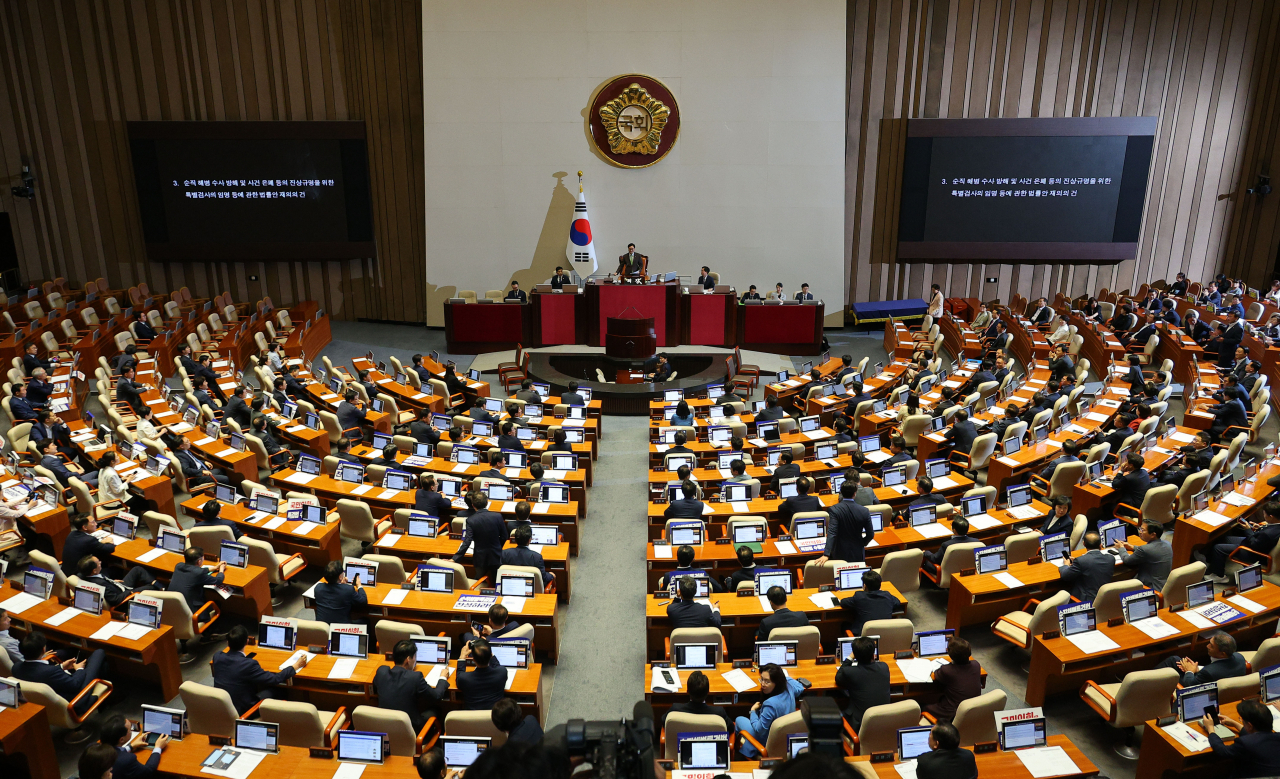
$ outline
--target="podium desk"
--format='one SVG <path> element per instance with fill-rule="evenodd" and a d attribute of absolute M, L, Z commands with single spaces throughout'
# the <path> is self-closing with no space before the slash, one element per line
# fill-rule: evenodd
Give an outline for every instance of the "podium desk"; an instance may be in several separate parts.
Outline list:
<path fill-rule="evenodd" d="M 15 709 L 0 708 L 0 750 L 6 755 L 24 755 L 27 767 L 33 779 L 59 779 L 59 762 L 51 737 L 51 723 L 43 706 L 27 702 Z"/>
<path fill-rule="evenodd" d="M 375 542 L 373 551 L 378 554 L 392 555 L 401 558 L 406 572 L 412 576 L 417 566 L 432 558 L 449 559 L 455 554 L 460 545 L 460 540 L 449 536 L 447 530 L 433 538 L 412 536 L 394 529 L 384 534 Z M 562 602 L 569 602 L 571 595 L 570 547 L 562 531 L 559 545 L 539 547 L 547 572 L 555 576 L 556 592 Z M 474 543 L 463 561 L 470 577 L 476 578 L 473 560 Z M 516 545 L 509 539 L 504 545 L 504 549 L 512 549 Z M 540 521 L 535 517 L 533 524 L 555 524 Z"/>
<path fill-rule="evenodd" d="M 533 327 L 533 311 L 531 305 L 512 302 L 493 301 L 485 303 L 449 302 L 444 303 L 446 349 L 451 354 L 475 354 L 513 349 L 520 343 L 532 343 Z"/>
<path fill-rule="evenodd" d="M 628 315 L 643 318 L 653 318 L 658 349 L 680 344 L 681 325 L 680 308 L 677 298 L 681 287 L 675 283 L 653 284 L 619 284 L 596 279 L 588 282 L 585 289 L 588 344 L 592 346 L 604 346 L 608 318 L 621 316 L 626 309 L 635 309 Z"/>
<path fill-rule="evenodd" d="M 811 304 L 794 302 L 741 305 L 737 306 L 737 331 L 738 345 L 745 349 L 791 355 L 819 354 L 822 350 L 823 328 L 826 305 L 821 301 L 815 301 Z"/>
<path fill-rule="evenodd" d="M 737 343 L 737 297 L 732 289 L 705 291 L 696 285 L 688 287 L 688 291 L 680 296 L 682 327 L 681 344 L 731 347 Z"/>
<path fill-rule="evenodd" d="M 323 526 L 305 521 L 287 521 L 276 529 L 268 530 L 264 526 L 272 520 L 283 517 L 271 516 L 254 518 L 257 512 L 243 504 L 220 503 L 219 517 L 233 521 L 244 535 L 268 542 L 282 559 L 295 555 L 301 555 L 307 565 L 323 568 L 329 561 L 342 559 L 339 522 L 333 521 Z M 211 493 L 191 498 L 181 504 L 182 508 L 187 515 L 198 521 L 201 516 L 203 506 L 212 500 Z"/>
<path fill-rule="evenodd" d="M 273 614 L 269 577 L 265 569 L 254 565 L 249 565 L 245 568 L 227 567 L 224 578 L 224 585 L 232 589 L 232 595 L 226 599 L 210 591 L 208 599 L 215 601 L 220 609 L 256 620 Z M 167 552 L 145 563 L 138 558 L 154 550 L 146 540 L 136 538 L 116 547 L 114 556 L 130 565 L 147 568 L 159 581 L 167 583 L 177 564 L 183 562 L 182 554 Z M 204 549 L 205 553 L 216 558 L 218 549 Z"/>
<path fill-rule="evenodd" d="M 726 642 L 730 657 L 746 659 L 753 656 L 755 637 L 763 619 L 773 613 L 771 609 L 762 608 L 760 597 L 739 597 L 734 593 L 711 593 L 710 600 L 720 606 L 722 619 L 721 632 Z M 819 607 L 809 597 L 820 593 L 817 589 L 797 589 L 789 595 L 786 607 L 794 611 L 806 613 L 811 625 L 818 627 L 822 635 L 821 640 L 824 647 L 835 647 L 837 637 L 845 635 L 841 624 L 849 619 L 837 602 L 836 608 Z M 673 629 L 667 614 L 667 606 L 673 599 L 664 592 L 660 597 L 651 593 L 646 596 L 646 610 L 647 660 L 662 660 L 665 656 L 665 643 Z M 884 582 L 881 589 L 899 599 L 900 605 L 894 614 L 901 614 L 905 612 L 906 599 L 892 584 Z M 851 597 L 854 591 L 830 592 L 838 600 L 844 597 Z"/>
<path fill-rule="evenodd" d="M 160 685 L 164 701 L 175 697 L 183 680 L 178 661 L 177 642 L 172 627 L 165 625 L 151 631 L 136 641 L 116 636 L 104 640 L 91 637 L 111 620 L 111 612 L 105 611 L 97 617 L 83 611 L 59 625 L 51 625 L 46 621 L 65 610 L 66 606 L 55 597 L 18 612 L 8 612 L 14 622 L 23 624 L 28 631 L 37 629 L 48 637 L 52 643 L 70 646 L 90 652 L 103 648 L 106 656 L 103 677 L 116 678 L 115 685 L 123 684 L 118 677 L 136 678 Z M 0 588 L 0 602 L 23 592 L 6 580 Z"/>
<path fill-rule="evenodd" d="M 366 621 L 371 632 L 380 619 L 389 619 L 421 625 L 427 635 L 442 634 L 455 637 L 470 625 L 470 621 L 485 621 L 489 607 L 461 610 L 455 607 L 458 600 L 462 596 L 479 597 L 479 591 L 456 590 L 452 593 L 438 593 L 415 590 L 403 590 L 397 585 L 379 583 L 365 589 L 368 605 L 353 607 L 353 622 Z M 557 595 L 545 593 L 526 598 L 520 612 L 512 612 L 513 619 L 534 625 L 536 651 L 545 652 L 551 664 L 557 663 L 560 637 Z M 304 594 L 304 608 L 314 608 L 314 587 Z M 405 594 L 403 599 L 399 604 L 387 603 L 386 599 L 392 592 Z M 506 598 L 498 597 L 497 602 L 502 603 Z"/>
<path fill-rule="evenodd" d="M 587 342 L 586 300 L 584 294 L 579 294 L 560 292 L 535 292 L 530 295 L 533 318 L 533 344 L 542 347 L 556 345 L 582 344 Z"/>
<path fill-rule="evenodd" d="M 1274 634 L 1280 611 L 1280 587 L 1265 581 L 1261 587 L 1249 591 L 1243 596 L 1262 607 L 1262 611 L 1254 613 L 1243 607 L 1231 604 L 1242 616 L 1208 628 L 1198 628 L 1182 617 L 1183 612 L 1170 612 L 1166 607 L 1159 610 L 1158 617 L 1179 631 L 1167 637 L 1154 639 L 1132 625 L 1124 624 L 1112 627 L 1100 622 L 1097 630 L 1118 644 L 1118 648 L 1087 655 L 1067 638 L 1061 637 L 1047 639 L 1042 635 L 1034 636 L 1025 699 L 1029 706 L 1041 706 L 1049 695 L 1069 692 L 1073 694 L 1088 680 L 1097 680 L 1103 672 L 1110 678 L 1119 679 L 1131 671 L 1152 669 L 1169 656 L 1200 658 L 1207 656 L 1207 639 L 1219 629 L 1233 635 L 1241 646 L 1256 646 L 1258 642 Z M 1221 592 L 1214 600 L 1231 603 Z"/>

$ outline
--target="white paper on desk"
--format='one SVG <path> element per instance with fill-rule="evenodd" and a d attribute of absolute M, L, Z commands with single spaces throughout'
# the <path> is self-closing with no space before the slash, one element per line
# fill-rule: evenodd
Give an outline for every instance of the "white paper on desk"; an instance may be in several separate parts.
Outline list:
<path fill-rule="evenodd" d="M 674 668 L 653 668 L 651 676 L 650 691 L 679 691 L 682 687 L 682 683 L 679 671 Z"/>
<path fill-rule="evenodd" d="M 702 513 L 704 516 L 706 515 L 715 514 L 715 508 L 710 504 L 704 504 L 703 506 Z"/>
<path fill-rule="evenodd" d="M 1017 460 L 1010 457 L 1001 456 L 996 459 L 1003 464 L 1010 467 L 1015 468 L 1019 467 L 1021 465 Z"/>
<path fill-rule="evenodd" d="M 227 448 L 223 450 L 215 453 L 215 456 L 223 459 L 231 457 L 240 453 L 236 450 L 231 448 Z"/>
<path fill-rule="evenodd" d="M 1024 586 L 1024 583 L 1012 575 L 1006 572 L 999 572 L 994 575 L 994 578 L 999 581 L 1007 587 L 1013 589 Z"/>
<path fill-rule="evenodd" d="M 894 763 L 893 767 L 898 774 L 903 779 L 917 779 L 916 766 L 916 760 L 909 760 L 907 761 Z"/>
<path fill-rule="evenodd" d="M 1264 610 L 1264 606 L 1242 595 L 1236 595 L 1225 599 L 1230 602 L 1252 613 L 1258 613 Z"/>
<path fill-rule="evenodd" d="M 759 595 L 758 598 L 762 611 L 767 614 L 772 613 L 773 609 L 766 595 Z"/>
<path fill-rule="evenodd" d="M 945 434 L 935 432 L 926 434 L 925 437 L 936 442 L 942 442 L 945 438 Z"/>
<path fill-rule="evenodd" d="M 1236 492 L 1232 492 L 1222 498 L 1222 502 L 1239 507 L 1248 507 L 1256 503 L 1255 499 Z"/>
<path fill-rule="evenodd" d="M 316 475 L 299 472 L 295 472 L 284 479 L 284 481 L 296 484 L 304 485 L 316 478 Z"/>
<path fill-rule="evenodd" d="M 1048 746 L 1039 748 L 1016 750 L 1015 753 L 1033 777 L 1037 778 L 1081 773 L 1079 769 L 1062 747 L 1058 746 Z"/>
<path fill-rule="evenodd" d="M 993 528 L 1002 525 L 1000 520 L 985 514 L 980 514 L 967 517 L 970 527 L 975 529 L 982 530 Z"/>
<path fill-rule="evenodd" d="M 274 515 L 264 511 L 255 511 L 245 520 L 251 523 L 254 523 L 260 520 Z"/>
<path fill-rule="evenodd" d="M 1129 624 L 1138 629 L 1145 634 L 1154 639 L 1159 639 L 1178 634 L 1179 630 L 1158 617 L 1150 617 Z"/>
<path fill-rule="evenodd" d="M 387 500 L 395 498 L 399 496 L 400 492 L 399 490 L 389 489 L 383 489 L 376 498 L 382 500 Z"/>
<path fill-rule="evenodd" d="M 812 440 L 828 437 L 830 434 L 823 430 L 819 429 L 819 430 L 810 431 L 805 433 L 806 437 Z"/>
<path fill-rule="evenodd" d="M 547 514 L 550 510 L 552 504 L 541 502 L 533 505 L 532 513 L 537 514 Z"/>
<path fill-rule="evenodd" d="M 407 596 L 408 590 L 396 588 L 389 591 L 383 596 L 382 605 L 401 605 Z"/>
<path fill-rule="evenodd" d="M 722 673 L 722 679 L 731 685 L 738 694 L 758 687 L 758 683 L 741 669 L 733 669 Z"/>
<path fill-rule="evenodd" d="M 1198 612 L 1193 610 L 1182 610 L 1176 614 L 1198 629 L 1209 629 L 1214 627 L 1214 623 L 1210 620 Z"/>
<path fill-rule="evenodd" d="M 1162 730 L 1178 743 L 1191 752 L 1199 752 L 1210 748 L 1209 742 L 1206 736 L 1190 728 L 1186 723 L 1176 722 L 1168 726 L 1164 726 Z"/>
<path fill-rule="evenodd" d="M 865 457 L 864 459 L 873 463 L 878 463 L 889 459 L 892 455 L 882 450 L 878 450 L 868 453 L 864 453 Z"/>
<path fill-rule="evenodd" d="M 247 779 L 269 753 L 241 749 L 236 759 L 227 770 L 220 770 L 204 767 L 200 768 L 200 772 L 230 779 Z"/>
<path fill-rule="evenodd" d="M 468 464 L 464 463 L 457 463 L 451 468 L 451 472 L 456 473 L 460 473 L 464 472 L 469 468 Z"/>
<path fill-rule="evenodd" d="M 372 490 L 374 488 L 370 485 L 362 485 L 353 489 L 352 489 L 350 494 L 355 495 L 362 495 Z"/>
<path fill-rule="evenodd" d="M 734 513 L 748 513 L 750 509 L 749 503 L 738 501 L 736 502 L 730 502 L 729 505 L 731 509 Z"/>
<path fill-rule="evenodd" d="M 506 682 L 503 689 L 510 690 L 516 678 L 519 669 L 513 667 L 506 668 L 507 676 Z"/>
<path fill-rule="evenodd" d="M 1040 442 L 1052 448 L 1062 448 L 1062 442 L 1050 438 Z"/>
<path fill-rule="evenodd" d="M 775 546 L 779 554 L 789 555 L 791 554 L 795 554 L 797 550 L 793 544 L 789 541 L 781 541 L 775 542 Z"/>
<path fill-rule="evenodd" d="M 673 555 L 672 546 L 668 544 L 654 544 L 654 557 L 657 559 L 671 559 Z"/>
<path fill-rule="evenodd" d="M 384 535 L 375 542 L 375 546 L 384 547 L 394 547 L 403 535 L 389 533 Z"/>
<path fill-rule="evenodd" d="M 544 475 L 550 479 L 558 481 L 563 479 L 571 471 L 548 469 L 544 471 Z"/>
<path fill-rule="evenodd" d="M 950 535 L 951 531 L 941 524 L 935 522 L 913 528 L 926 538 L 937 538 Z"/>
<path fill-rule="evenodd" d="M 1170 439 L 1184 443 L 1191 443 L 1195 439 L 1194 435 L 1177 431 L 1175 431 L 1168 436 Z"/>
<path fill-rule="evenodd" d="M 902 671 L 908 683 L 927 683 L 932 681 L 932 673 L 938 667 L 943 664 L 941 660 L 937 660 L 926 658 L 911 658 L 897 661 L 898 668 Z"/>
<path fill-rule="evenodd" d="M 165 554 L 167 550 L 156 547 L 137 557 L 138 562 L 147 563 L 152 561 L 160 557 Z"/>
<path fill-rule="evenodd" d="M 835 596 L 829 592 L 812 593 L 809 597 L 812 603 L 819 608 L 826 609 L 833 609 L 839 607 L 839 603 Z"/>
<path fill-rule="evenodd" d="M 302 649 L 299 649 L 279 664 L 278 669 L 282 669 L 288 666 L 292 666 L 296 662 L 299 657 L 305 656 L 308 663 L 312 661 L 317 655 Z"/>
<path fill-rule="evenodd" d="M 1216 527 L 1232 521 L 1232 518 L 1225 516 L 1213 511 L 1207 509 L 1199 512 L 1192 517 L 1194 519 Z"/>
<path fill-rule="evenodd" d="M 333 679 L 349 679 L 355 671 L 358 661 L 356 658 L 336 660 L 327 677 Z"/>
<path fill-rule="evenodd" d="M 948 477 L 944 476 L 933 479 L 934 488 L 935 490 L 942 489 L 946 489 L 959 486 L 957 483 Z"/>
<path fill-rule="evenodd" d="M 13 596 L 0 603 L 0 608 L 5 609 L 9 613 L 20 613 L 30 608 L 43 602 L 43 600 L 31 594 L 23 592 Z"/>
<path fill-rule="evenodd" d="M 119 621 L 109 621 L 90 636 L 91 639 L 105 641 L 117 635 L 127 623 Z"/>
<path fill-rule="evenodd" d="M 426 681 L 429 685 L 434 687 L 437 682 L 443 678 L 447 678 L 450 670 L 450 666 L 442 664 L 433 666 L 431 671 L 426 676 Z"/>
<path fill-rule="evenodd" d="M 332 779 L 360 779 L 365 769 L 365 764 L 359 763 L 339 763 L 338 767 L 333 775 Z"/>
<path fill-rule="evenodd" d="M 1105 422 L 1109 419 L 1108 415 L 1090 411 L 1085 413 L 1083 416 L 1087 419 L 1097 422 Z"/>
<path fill-rule="evenodd" d="M 501 601 L 502 605 L 507 609 L 508 613 L 514 614 L 518 614 L 522 613 L 528 598 L 515 596 L 507 596 L 503 595 Z"/>
<path fill-rule="evenodd" d="M 206 436 L 196 440 L 193 443 L 193 445 L 198 446 L 204 446 L 213 443 L 214 439 Z"/>
<path fill-rule="evenodd" d="M 263 525 L 263 529 L 272 530 L 276 529 L 284 525 L 287 520 L 282 517 L 277 517 Z"/>
<path fill-rule="evenodd" d="M 135 641 L 140 640 L 152 631 L 152 629 L 144 625 L 133 623 L 125 624 L 115 635 L 120 638 Z"/>
<path fill-rule="evenodd" d="M 1070 642 L 1087 655 L 1117 649 L 1119 645 L 1103 633 L 1097 630 L 1093 630 L 1066 637 Z"/>
<path fill-rule="evenodd" d="M 52 626 L 57 626 L 62 624 L 79 614 L 86 613 L 74 607 L 69 607 L 44 620 L 45 624 Z"/>
<path fill-rule="evenodd" d="M 756 447 L 767 447 L 768 443 L 764 439 L 758 438 L 751 438 L 748 442 Z"/>

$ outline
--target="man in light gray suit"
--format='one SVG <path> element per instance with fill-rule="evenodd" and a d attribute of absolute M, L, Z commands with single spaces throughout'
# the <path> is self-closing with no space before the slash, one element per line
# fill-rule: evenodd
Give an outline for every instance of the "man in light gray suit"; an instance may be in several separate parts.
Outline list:
<path fill-rule="evenodd" d="M 1086 552 L 1073 560 L 1069 565 L 1059 567 L 1062 584 L 1072 596 L 1081 601 L 1093 601 L 1100 587 L 1111 580 L 1115 569 L 1115 562 L 1113 557 L 1100 551 L 1102 537 L 1096 532 L 1092 531 L 1084 534 L 1083 541 Z"/>
<path fill-rule="evenodd" d="M 1172 551 L 1171 546 L 1162 537 L 1164 529 L 1160 523 L 1146 519 L 1139 527 L 1139 538 L 1144 542 L 1143 546 L 1136 547 L 1126 542 L 1118 542 L 1117 546 L 1123 548 L 1126 553 L 1121 559 L 1122 564 L 1137 569 L 1136 578 L 1145 586 L 1157 591 L 1162 590 L 1171 571 Z"/>
<path fill-rule="evenodd" d="M 745 483 L 751 481 L 752 477 L 746 475 L 745 471 L 746 469 L 745 462 L 741 459 L 733 459 L 730 464 L 731 477 L 725 479 L 725 483 Z"/>

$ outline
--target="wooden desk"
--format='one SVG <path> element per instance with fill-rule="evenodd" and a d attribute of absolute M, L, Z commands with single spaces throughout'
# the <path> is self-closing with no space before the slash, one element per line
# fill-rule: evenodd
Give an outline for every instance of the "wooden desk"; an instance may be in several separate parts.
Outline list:
<path fill-rule="evenodd" d="M 1194 550 L 1213 543 L 1237 526 L 1234 521 L 1216 525 L 1197 519 L 1198 512 L 1190 516 L 1179 517 L 1175 524 L 1172 564 L 1175 568 L 1190 563 Z M 1272 461 L 1261 467 L 1254 482 L 1237 483 L 1235 492 L 1251 498 L 1255 501 L 1251 506 L 1242 507 L 1220 501 L 1210 502 L 1208 509 L 1218 514 L 1229 517 L 1234 520 L 1251 514 L 1260 508 L 1276 491 L 1265 482 L 1280 473 L 1280 463 Z"/>
<path fill-rule="evenodd" d="M 1135 779 L 1171 779 L 1175 777 L 1194 777 L 1223 776 L 1224 772 L 1228 772 L 1232 762 L 1216 755 L 1209 746 L 1199 752 L 1191 752 L 1164 732 L 1152 719 L 1144 723 L 1139 759 L 1136 769 Z M 1237 712 L 1239 701 L 1219 705 L 1221 715 L 1240 721 Z M 1206 735 L 1198 722 L 1188 722 L 1188 727 L 1202 735 Z M 1231 743 L 1235 739 L 1225 739 L 1226 743 Z"/>
<path fill-rule="evenodd" d="M 720 606 L 722 623 L 721 629 L 731 657 L 748 658 L 752 656 L 756 634 L 761 621 L 773 611 L 761 608 L 760 598 L 755 596 L 739 597 L 734 593 L 711 593 L 710 600 Z M 790 594 L 786 607 L 794 611 L 803 612 L 809 616 L 811 624 L 821 629 L 823 646 L 834 647 L 837 638 L 844 634 L 841 625 L 847 618 L 842 608 L 825 609 L 815 605 L 809 596 L 819 593 L 817 589 L 797 589 Z M 667 616 L 667 605 L 672 599 L 664 594 L 660 597 L 650 593 L 646 598 L 647 657 L 651 660 L 662 660 L 665 653 L 665 642 L 673 629 Z M 899 599 L 902 610 L 906 605 L 906 598 L 886 581 L 881 589 Z M 851 597 L 854 591 L 832 592 L 838 598 Z"/>
<path fill-rule="evenodd" d="M 338 761 L 311 758 L 307 748 L 281 746 L 278 753 L 267 754 L 253 771 L 252 777 L 278 779 L 318 779 L 331 776 L 339 765 Z M 206 779 L 211 775 L 201 772 L 201 763 L 218 748 L 210 746 L 207 735 L 190 734 L 183 741 L 173 741 L 163 750 L 158 771 L 163 774 L 198 779 Z M 418 779 L 414 757 L 389 755 L 383 765 L 365 767 L 364 776 L 386 779 Z M 145 762 L 150 753 L 144 750 L 138 753 L 138 760 Z"/>
<path fill-rule="evenodd" d="M 1179 630 L 1178 634 L 1156 640 L 1129 624 L 1112 627 L 1100 624 L 1098 629 L 1119 645 L 1119 649 L 1086 655 L 1066 638 L 1045 639 L 1041 636 L 1034 636 L 1025 699 L 1030 706 L 1041 706 L 1050 694 L 1076 691 L 1086 679 L 1099 680 L 1105 668 L 1106 678 L 1120 679 L 1130 671 L 1151 669 L 1169 655 L 1198 657 L 1204 655 L 1207 636 L 1218 630 L 1229 632 L 1243 645 L 1253 645 L 1274 633 L 1280 610 L 1280 588 L 1268 582 L 1249 592 L 1245 597 L 1265 607 L 1263 611 L 1253 615 L 1243 608 L 1235 607 L 1244 615 L 1210 630 L 1195 627 L 1176 613 L 1161 608 L 1158 617 Z M 1224 600 L 1220 593 L 1216 599 Z"/>
<path fill-rule="evenodd" d="M 402 559 L 407 572 L 411 575 L 416 566 L 431 558 L 450 559 L 456 552 L 461 542 L 444 534 L 431 538 L 410 536 L 406 533 L 397 534 L 393 531 L 388 531 L 375 542 L 374 553 L 392 555 Z M 558 545 L 541 547 L 545 569 L 555 577 L 556 589 L 561 602 L 569 602 L 571 593 L 570 547 L 563 537 Z M 463 560 L 471 579 L 477 575 L 473 563 L 474 544 Z M 503 549 L 515 548 L 515 544 L 508 540 Z"/>
<path fill-rule="evenodd" d="M 47 713 L 43 707 L 34 703 L 24 703 L 18 709 L 0 708 L 0 749 L 7 755 L 24 754 L 32 777 L 36 779 L 58 779 L 60 775 L 59 762 L 51 737 L 51 726 Z"/>
<path fill-rule="evenodd" d="M 273 516 L 251 519 L 257 513 L 243 504 L 228 504 L 220 502 L 220 518 L 232 520 L 244 534 L 269 542 L 278 555 L 285 557 L 295 554 L 301 554 L 308 564 L 323 568 L 329 561 L 342 559 L 340 523 L 335 520 L 321 527 L 306 521 L 288 521 L 273 530 L 268 530 L 263 526 L 279 517 Z M 208 494 L 190 498 L 181 505 L 187 515 L 198 521 L 204 505 L 214 499 Z"/>
<path fill-rule="evenodd" d="M 58 625 L 49 625 L 47 620 L 63 611 L 67 607 L 56 598 L 51 598 L 18 613 L 9 612 L 13 621 L 20 623 L 28 630 L 39 629 L 54 643 L 78 648 L 88 651 L 104 649 L 112 678 L 119 684 L 119 676 L 143 679 L 161 686 L 163 700 L 169 700 L 176 696 L 182 680 L 178 659 L 176 639 L 170 626 L 164 625 L 135 641 L 114 636 L 104 641 L 90 637 L 112 619 L 107 611 L 98 617 L 83 612 Z M 0 588 L 0 601 L 6 600 L 22 591 L 6 580 Z"/>
<path fill-rule="evenodd" d="M 371 631 L 379 619 L 391 619 L 421 625 L 428 636 L 442 632 L 446 635 L 456 636 L 466 628 L 473 618 L 487 618 L 487 608 L 473 611 L 462 611 L 454 609 L 458 598 L 465 595 L 478 596 L 478 592 L 455 591 L 451 594 L 426 592 L 415 590 L 407 591 L 403 602 L 394 606 L 383 602 L 389 592 L 401 590 L 395 585 L 380 583 L 375 586 L 365 588 L 368 606 L 353 608 L 353 620 L 358 613 L 366 620 Z M 515 620 L 535 625 L 535 650 L 546 652 L 551 664 L 557 663 L 560 637 L 557 597 L 553 594 L 540 594 L 527 599 L 521 613 L 511 615 Z M 313 592 L 304 593 L 304 607 L 314 608 Z"/>
<path fill-rule="evenodd" d="M 254 620 L 273 614 L 269 578 L 265 569 L 250 564 L 245 568 L 227 567 L 223 583 L 234 592 L 228 600 L 211 593 L 210 598 L 215 600 L 220 608 L 230 613 L 239 614 Z M 153 549 L 146 540 L 136 538 L 116 547 L 114 556 L 132 566 L 146 567 L 158 580 L 167 582 L 171 577 L 176 565 L 184 561 L 182 556 L 169 551 L 146 563 L 137 559 Z M 205 549 L 205 555 L 216 557 L 217 549 Z"/>

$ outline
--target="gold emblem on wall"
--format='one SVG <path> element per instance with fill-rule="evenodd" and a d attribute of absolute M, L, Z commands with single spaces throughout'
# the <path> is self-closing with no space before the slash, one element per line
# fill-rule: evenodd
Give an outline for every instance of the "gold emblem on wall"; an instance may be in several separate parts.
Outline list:
<path fill-rule="evenodd" d="M 629 74 L 608 79 L 593 95 L 592 102 L 584 115 L 587 120 L 587 133 L 599 155 L 613 165 L 629 168 L 649 167 L 666 156 L 678 138 L 680 122 L 679 110 L 674 96 L 666 86 L 652 77 L 639 74 Z"/>

